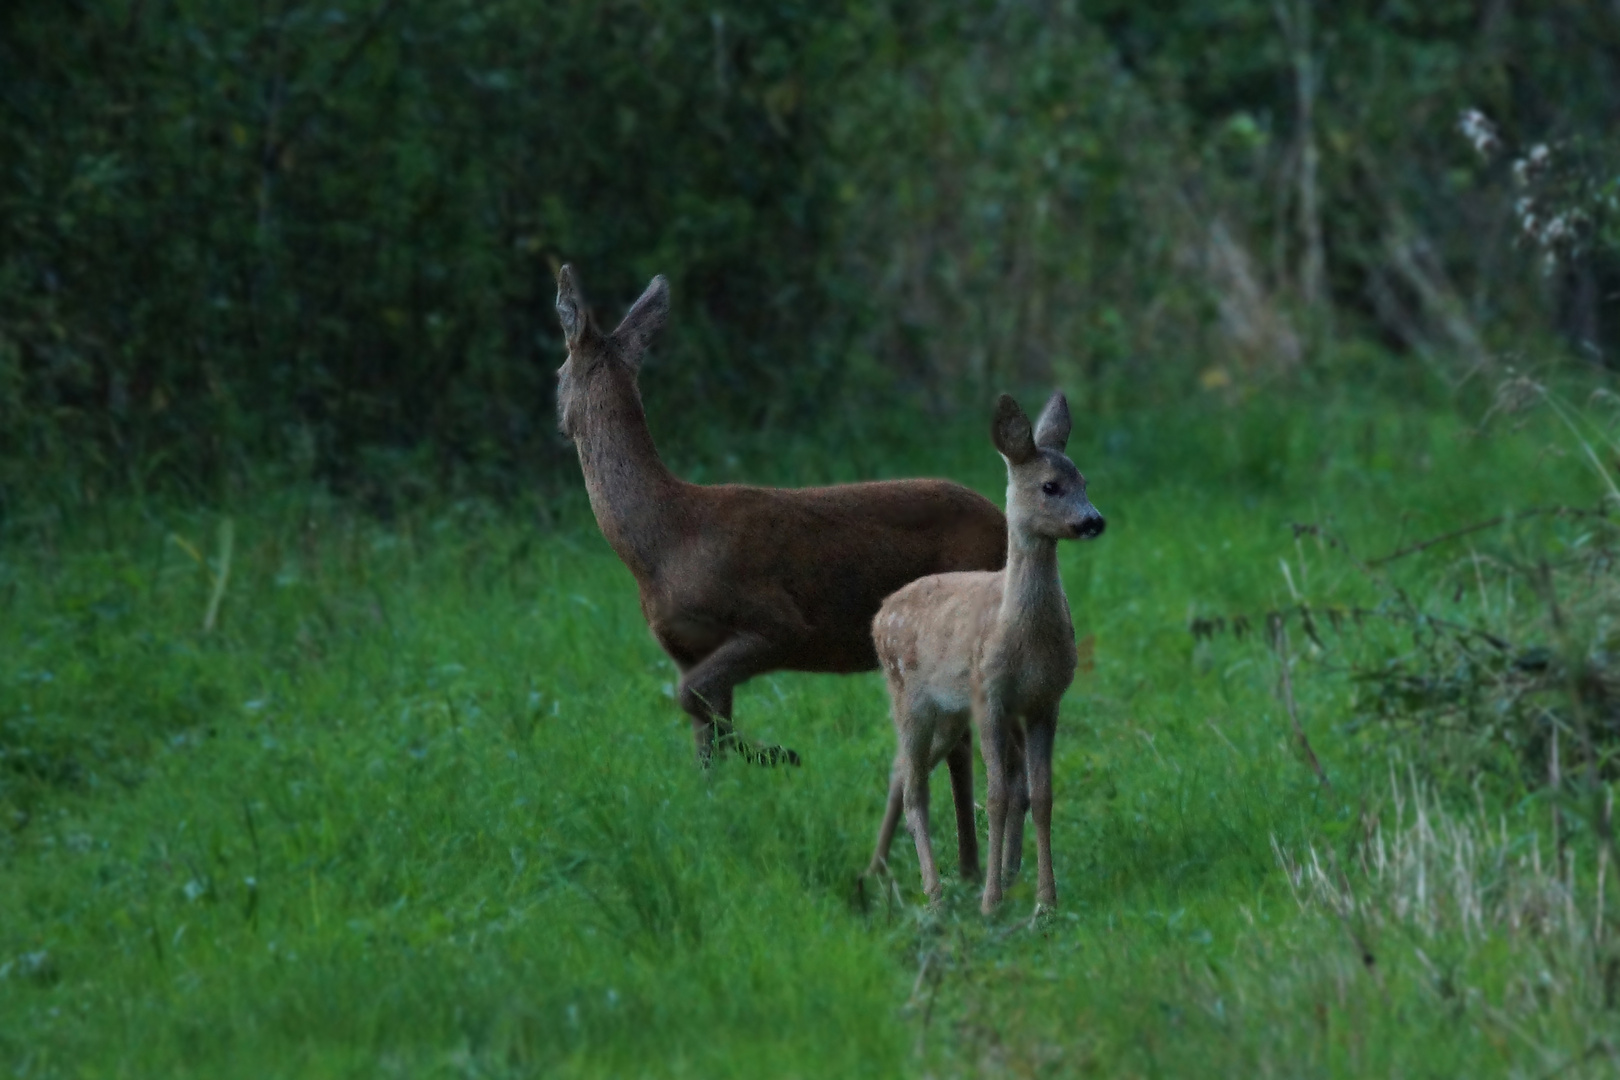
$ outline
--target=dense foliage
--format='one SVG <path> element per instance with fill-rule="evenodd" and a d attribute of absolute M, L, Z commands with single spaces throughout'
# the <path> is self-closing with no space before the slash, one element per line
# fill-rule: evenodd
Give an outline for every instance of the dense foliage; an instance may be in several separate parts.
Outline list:
<path fill-rule="evenodd" d="M 607 320 L 657 271 L 671 276 L 677 313 L 647 388 L 661 430 L 676 435 L 812 425 L 874 394 L 918 390 L 937 407 L 1052 373 L 1129 393 L 1203 379 L 1216 387 L 1322 362 L 1327 332 L 1480 363 L 1512 332 L 1555 329 L 1604 360 L 1615 346 L 1611 247 L 1569 244 L 1544 267 L 1514 212 L 1524 157 L 1542 142 L 1584 183 L 1573 197 L 1599 209 L 1614 197 L 1599 148 L 1620 100 L 1620 33 L 1604 5 L 1223 0 L 1146 5 L 1101 0 L 933 5 L 881 0 L 762 5 L 494 0 L 338 0 L 324 4 L 26 0 L 0 13 L 0 488 L 14 492 L 45 474 L 89 491 L 185 482 L 209 490 L 258 466 L 352 482 L 404 476 L 505 489 L 565 460 L 550 421 L 549 378 L 561 352 L 550 304 L 555 265 L 575 261 Z M 1481 157 L 1456 128 L 1461 109 L 1483 109 L 1509 149 Z"/>

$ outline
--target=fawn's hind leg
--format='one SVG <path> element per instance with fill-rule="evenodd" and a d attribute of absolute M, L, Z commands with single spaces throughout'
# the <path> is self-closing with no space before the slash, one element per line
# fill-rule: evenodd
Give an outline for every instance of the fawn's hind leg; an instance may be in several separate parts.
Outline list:
<path fill-rule="evenodd" d="M 929 832 L 929 763 L 926 754 L 909 753 L 904 748 L 900 754 L 904 759 L 900 766 L 903 773 L 903 792 L 905 816 L 916 846 L 924 890 L 932 902 L 941 900 L 943 891 L 938 870 L 934 859 Z"/>
<path fill-rule="evenodd" d="M 957 830 L 959 865 L 959 872 L 963 880 L 973 882 L 980 881 L 980 872 L 973 798 L 972 738 L 970 728 L 947 755 L 946 759 L 950 777 Z"/>
<path fill-rule="evenodd" d="M 904 788 L 904 777 L 901 760 L 897 757 L 892 767 L 886 807 L 873 856 L 867 874 L 887 873 L 887 860 L 897 826 L 903 810 Z"/>

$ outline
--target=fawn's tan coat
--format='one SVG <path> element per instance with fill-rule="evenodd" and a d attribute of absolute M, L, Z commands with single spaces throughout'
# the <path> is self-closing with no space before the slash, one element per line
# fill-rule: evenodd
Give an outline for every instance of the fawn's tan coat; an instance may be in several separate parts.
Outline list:
<path fill-rule="evenodd" d="M 928 776 L 941 759 L 949 762 L 956 803 L 963 876 L 973 879 L 977 873 L 971 813 L 962 813 L 960 788 L 971 790 L 971 736 L 976 727 L 986 769 L 990 872 L 986 877 L 981 908 L 988 914 L 1002 898 L 1003 878 L 1018 870 L 1024 806 L 1032 809 L 1037 843 L 1039 904 L 1057 902 L 1050 847 L 1052 753 L 1059 701 L 1073 679 L 1077 662 L 1071 616 L 1058 571 L 1057 540 L 1099 536 L 1106 522 L 1088 500 L 1085 480 L 1064 452 L 1071 424 L 1065 398 L 1055 393 L 1032 434 L 1028 417 L 1009 396 L 1001 397 L 991 434 L 1008 465 L 1009 558 L 1004 571 L 946 573 L 915 581 L 886 600 L 873 621 L 874 643 L 888 683 L 898 743 L 887 806 L 871 868 L 883 870 L 902 805 L 916 845 L 925 891 L 935 901 L 943 892 L 928 833 Z"/>

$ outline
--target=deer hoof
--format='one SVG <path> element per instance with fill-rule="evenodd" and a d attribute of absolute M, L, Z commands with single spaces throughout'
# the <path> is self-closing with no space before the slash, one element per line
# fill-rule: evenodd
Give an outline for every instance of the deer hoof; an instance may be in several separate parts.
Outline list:
<path fill-rule="evenodd" d="M 766 766 L 774 766 L 784 764 L 796 767 L 801 765 L 800 755 L 794 750 L 778 746 L 765 746 L 751 752 L 751 757 L 754 762 Z"/>

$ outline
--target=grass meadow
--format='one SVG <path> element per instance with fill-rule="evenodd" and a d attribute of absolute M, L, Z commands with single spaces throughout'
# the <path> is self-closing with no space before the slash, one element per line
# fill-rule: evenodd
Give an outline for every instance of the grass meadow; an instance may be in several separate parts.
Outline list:
<path fill-rule="evenodd" d="M 1518 508 L 1599 502 L 1605 481 L 1551 415 L 1478 428 L 1479 412 L 1371 394 L 1323 405 L 1215 403 L 1079 421 L 1071 449 L 1110 528 L 1099 542 L 1062 548 L 1065 584 L 1089 662 L 1064 701 L 1055 762 L 1057 911 L 1033 919 L 1033 847 L 1002 911 L 988 920 L 951 872 L 940 908 L 924 906 L 910 841 L 897 839 L 893 886 L 860 880 L 881 814 L 893 739 L 880 678 L 774 674 L 738 692 L 739 730 L 799 750 L 802 768 L 695 767 L 688 725 L 670 697 L 676 673 L 645 631 L 632 579 L 598 535 L 578 487 L 523 509 L 441 501 L 380 520 L 310 488 L 282 484 L 212 509 L 106 502 L 11 516 L 0 535 L 0 1067 L 6 1076 L 1244 1076 L 1611 1075 L 1619 1026 L 1593 837 L 1573 810 L 1564 862 L 1549 848 L 1550 801 L 1504 773 L 1461 778 L 1433 767 L 1422 747 L 1368 725 L 1340 646 L 1294 639 L 1288 693 L 1329 782 L 1321 783 L 1297 748 L 1277 653 L 1258 634 L 1195 640 L 1189 622 L 1293 602 L 1373 605 L 1394 588 L 1425 596 L 1464 621 L 1512 617 L 1490 580 L 1452 589 L 1454 568 L 1527 542 L 1579 545 L 1579 522 L 1510 523 L 1369 571 L 1301 524 L 1317 524 L 1361 558 Z M 674 464 L 688 477 L 802 484 L 887 475 L 953 475 L 999 500 L 1005 477 L 981 423 L 961 423 L 912 443 L 774 447 Z M 954 865 L 944 772 L 934 782 L 936 847 Z"/>

